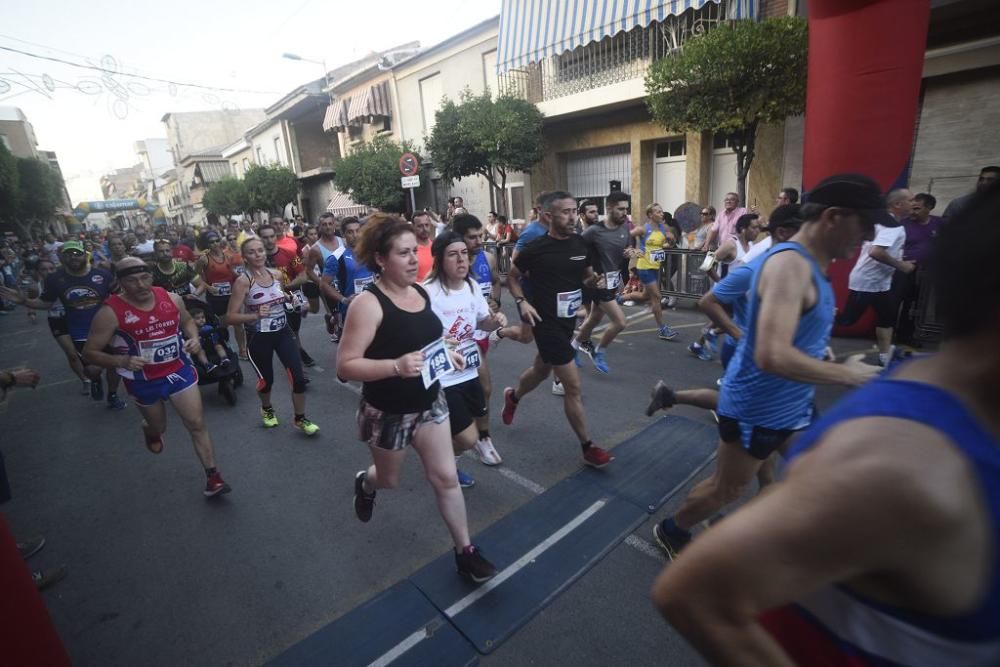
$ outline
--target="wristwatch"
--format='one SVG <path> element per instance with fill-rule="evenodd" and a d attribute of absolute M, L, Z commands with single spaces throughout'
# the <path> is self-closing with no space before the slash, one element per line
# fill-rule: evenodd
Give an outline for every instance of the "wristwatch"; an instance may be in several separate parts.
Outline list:
<path fill-rule="evenodd" d="M 525 297 L 516 297 L 514 300 L 516 306 L 518 306 L 527 299 L 523 298 Z"/>

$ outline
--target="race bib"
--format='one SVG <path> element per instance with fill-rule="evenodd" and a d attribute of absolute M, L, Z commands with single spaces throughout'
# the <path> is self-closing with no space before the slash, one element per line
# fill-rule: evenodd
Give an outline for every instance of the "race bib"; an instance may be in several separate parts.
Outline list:
<path fill-rule="evenodd" d="M 606 284 L 605 289 L 610 290 L 617 290 L 622 283 L 620 271 L 613 271 L 604 274 Z"/>
<path fill-rule="evenodd" d="M 355 294 L 359 294 L 364 291 L 365 287 L 370 284 L 374 282 L 374 275 L 363 278 L 358 278 L 353 281 Z"/>
<path fill-rule="evenodd" d="M 151 364 L 160 364 L 178 360 L 180 353 L 180 342 L 177 336 L 172 336 L 164 338 L 139 342 L 139 349 L 140 355 L 145 362 Z"/>
<path fill-rule="evenodd" d="M 481 289 L 481 292 L 484 298 L 490 298 L 492 291 L 492 282 L 480 282 L 479 285 Z"/>
<path fill-rule="evenodd" d="M 429 388 L 445 374 L 454 370 L 454 367 L 452 363 L 443 339 L 444 338 L 440 338 L 421 349 L 424 355 L 424 364 L 421 370 L 421 375 L 424 387 Z"/>
<path fill-rule="evenodd" d="M 285 327 L 287 323 L 287 317 L 283 308 L 278 308 L 271 304 L 271 310 L 269 310 L 268 315 L 263 317 L 258 320 L 258 331 L 263 332 L 274 332 L 279 331 Z"/>
<path fill-rule="evenodd" d="M 242 264 L 237 264 L 232 267 L 234 272 L 238 276 L 246 274 L 246 267 Z"/>
<path fill-rule="evenodd" d="M 582 306 L 582 291 L 578 289 L 570 292 L 562 292 L 557 294 L 556 311 L 558 318 L 572 318 L 576 316 L 576 311 Z"/>
<path fill-rule="evenodd" d="M 212 287 L 217 290 L 217 296 L 231 296 L 231 283 L 227 282 L 220 282 L 218 283 L 212 283 Z"/>
<path fill-rule="evenodd" d="M 478 368 L 481 364 L 480 350 L 478 345 L 473 341 L 467 341 L 459 346 L 456 351 L 464 357 L 466 369 L 474 368 Z"/>
<path fill-rule="evenodd" d="M 666 251 L 661 249 L 661 250 L 650 251 L 650 258 L 652 262 L 663 263 L 666 259 L 667 254 Z"/>
<path fill-rule="evenodd" d="M 297 290 L 290 293 L 290 300 L 285 302 L 285 307 L 287 311 L 304 311 L 307 307 L 307 300 L 304 294 L 301 290 Z"/>

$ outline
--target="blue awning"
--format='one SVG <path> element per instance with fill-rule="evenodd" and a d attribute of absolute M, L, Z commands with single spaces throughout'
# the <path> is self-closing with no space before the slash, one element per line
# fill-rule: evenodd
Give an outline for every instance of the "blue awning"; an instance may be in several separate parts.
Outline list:
<path fill-rule="evenodd" d="M 497 69 L 501 74 L 512 68 L 529 64 L 637 27 L 644 27 L 654 22 L 662 21 L 668 16 L 681 14 L 689 9 L 698 9 L 710 2 L 725 2 L 729 8 L 728 17 L 732 19 L 755 18 L 758 0 L 503 0 L 499 27 Z"/>

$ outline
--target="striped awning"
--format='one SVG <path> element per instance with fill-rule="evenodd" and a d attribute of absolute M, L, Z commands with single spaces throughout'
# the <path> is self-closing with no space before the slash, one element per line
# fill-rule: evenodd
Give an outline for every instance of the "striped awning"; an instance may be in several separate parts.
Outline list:
<path fill-rule="evenodd" d="M 349 123 L 366 122 L 369 117 L 377 116 L 384 117 L 391 117 L 391 105 L 388 81 L 384 81 L 365 89 L 351 99 L 347 119 Z"/>
<path fill-rule="evenodd" d="M 729 19 L 755 18 L 758 0 L 502 0 L 498 45 L 497 67 L 499 75 L 512 68 L 526 65 L 629 30 L 663 20 L 668 16 L 681 14 L 690 9 L 698 9 L 710 2 L 726 3 Z"/>
<path fill-rule="evenodd" d="M 340 216 L 353 215 L 360 216 L 367 213 L 367 207 L 358 203 L 354 202 L 350 195 L 335 189 L 326 209 L 327 211 Z"/>
<path fill-rule="evenodd" d="M 348 123 L 347 119 L 349 106 L 350 98 L 337 98 L 329 104 L 326 110 L 323 122 L 323 127 L 324 131 L 341 131 L 347 127 Z"/>

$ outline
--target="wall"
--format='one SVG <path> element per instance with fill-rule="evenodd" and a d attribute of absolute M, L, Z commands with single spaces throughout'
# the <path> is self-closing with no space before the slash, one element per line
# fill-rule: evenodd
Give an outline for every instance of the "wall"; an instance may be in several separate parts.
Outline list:
<path fill-rule="evenodd" d="M 399 107 L 393 87 L 390 82 L 391 107 L 393 115 L 392 120 L 392 128 L 390 132 L 383 132 L 381 119 L 377 120 L 375 125 L 363 124 L 361 139 L 351 139 L 346 129 L 338 134 L 339 155 L 344 156 L 349 155 L 352 151 L 353 146 L 358 144 L 362 141 L 370 141 L 375 137 L 381 134 L 389 135 L 395 140 L 399 141 L 398 119 Z M 389 80 L 393 77 L 391 72 L 377 73 L 370 78 L 342 92 L 336 93 L 338 99 L 352 98 L 380 82 Z"/>
<path fill-rule="evenodd" d="M 0 120 L 0 135 L 4 135 L 11 153 L 17 157 L 23 157 L 38 158 L 37 141 L 30 123 L 26 121 L 14 121 Z"/>
<path fill-rule="evenodd" d="M 322 124 L 324 109 L 319 109 L 316 114 L 309 114 L 300 119 L 290 123 L 293 141 L 297 149 L 300 173 L 321 167 L 333 167 L 340 158 L 339 143 L 334 135 L 323 131 Z"/>
<path fill-rule="evenodd" d="M 265 119 L 265 114 L 262 108 L 230 111 L 186 112 L 170 113 L 165 116 L 165 122 L 169 147 L 173 153 L 174 161 L 179 164 L 182 159 L 191 153 L 225 146 L 234 142 L 242 136 L 244 132 Z"/>
<path fill-rule="evenodd" d="M 231 174 L 236 178 L 241 179 L 245 177 L 246 169 L 244 165 L 244 158 L 248 161 L 250 165 L 256 164 L 252 146 L 249 146 L 245 149 L 233 154 L 226 158 L 230 164 Z"/>
<path fill-rule="evenodd" d="M 265 165 L 276 164 L 290 166 L 290 162 L 286 148 L 286 142 L 283 131 L 282 122 L 278 120 L 273 120 L 270 125 L 265 127 L 249 139 L 254 160 Z M 277 156 L 275 150 L 275 140 L 277 140 Z"/>

